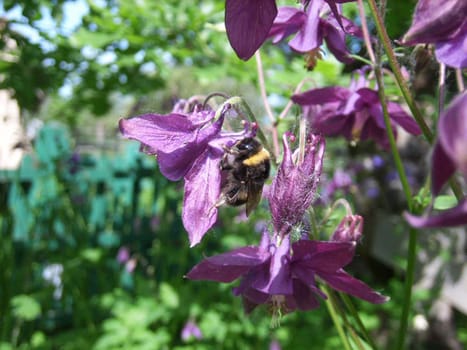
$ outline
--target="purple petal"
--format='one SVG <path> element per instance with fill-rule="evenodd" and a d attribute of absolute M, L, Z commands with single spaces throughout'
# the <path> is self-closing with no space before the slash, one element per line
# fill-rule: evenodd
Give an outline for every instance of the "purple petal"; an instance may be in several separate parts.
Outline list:
<path fill-rule="evenodd" d="M 425 228 L 446 227 L 450 227 L 463 225 L 467 225 L 467 199 L 464 199 L 456 206 L 450 209 L 442 211 L 437 214 L 432 216 L 428 216 L 420 217 L 414 216 L 408 213 L 404 213 L 404 216 L 410 225 L 416 228 Z"/>
<path fill-rule="evenodd" d="M 444 63 L 449 66 L 456 68 L 467 68 L 467 20 L 461 31 L 454 37 L 446 41 L 441 41 L 436 43 L 435 48 L 435 54 L 438 60 L 439 61 Z"/>
<path fill-rule="evenodd" d="M 339 29 L 330 22 L 322 19 L 321 21 L 322 25 L 322 29 L 324 33 L 324 39 L 329 49 L 334 56 L 340 61 L 344 63 L 350 63 L 354 61 L 349 55 L 350 53 L 347 48 L 345 41 L 345 33 Z"/>
<path fill-rule="evenodd" d="M 265 293 L 260 292 L 254 289 L 250 288 L 240 295 L 242 295 L 243 306 L 244 306 L 245 313 L 249 314 L 256 306 L 267 303 L 270 298 L 270 295 Z M 236 293 L 236 288 L 234 288 L 233 291 L 234 295 L 238 296 L 240 294 Z"/>
<path fill-rule="evenodd" d="M 228 38 L 232 47 L 238 56 L 244 60 L 248 60 L 262 44 L 266 39 L 269 31 L 277 14 L 277 9 L 275 0 L 250 0 L 246 1 L 236 0 L 226 0 L 225 7 L 225 23 Z"/>
<path fill-rule="evenodd" d="M 318 114 L 316 118 L 312 123 L 312 127 L 318 132 L 326 136 L 337 136 L 341 135 L 349 139 L 353 138 L 352 137 L 351 133 L 355 120 L 355 116 L 353 113 L 352 115 L 334 114 L 331 112 L 323 113 Z"/>
<path fill-rule="evenodd" d="M 293 95 L 291 99 L 294 102 L 300 105 L 320 105 L 332 102 L 341 102 L 346 100 L 352 93 L 346 88 L 338 86 L 331 86 L 333 87 L 328 87 L 310 90 L 303 93 Z"/>
<path fill-rule="evenodd" d="M 346 215 L 342 220 L 331 237 L 331 241 L 352 242 L 352 241 L 357 242 L 361 238 L 363 229 L 363 218 L 359 215 Z"/>
<path fill-rule="evenodd" d="M 138 141 L 148 146 L 153 149 L 167 153 L 172 152 L 177 149 L 182 145 L 193 141 L 196 135 L 194 133 L 198 126 L 193 124 L 186 115 L 178 114 L 160 115 L 154 114 L 148 114 L 128 119 L 120 119 L 119 126 L 121 132 L 124 137 Z"/>
<path fill-rule="evenodd" d="M 267 259 L 257 266 L 250 269 L 242 278 L 240 285 L 234 290 L 234 294 L 237 295 L 244 294 L 247 290 L 253 289 L 259 291 L 263 293 L 269 294 L 266 289 L 269 284 L 271 280 L 270 269 L 271 258 L 270 255 Z"/>
<path fill-rule="evenodd" d="M 394 102 L 388 102 L 388 111 L 391 119 L 393 120 L 409 133 L 413 135 L 421 135 L 421 130 L 415 120 L 404 111 L 400 105 Z"/>
<path fill-rule="evenodd" d="M 278 13 L 270 30 L 267 37 L 273 37 L 273 43 L 276 44 L 290 35 L 298 31 L 302 27 L 305 22 L 307 18 L 305 12 L 293 7 L 283 6 L 278 8 Z"/>
<path fill-rule="evenodd" d="M 281 242 L 280 246 L 276 247 L 272 255 L 269 268 L 269 282 L 265 285 L 257 285 L 255 282 L 252 286 L 258 290 L 269 294 L 276 295 L 283 294 L 281 295 L 292 294 L 292 282 L 290 272 L 289 258 L 290 244 L 289 237 L 287 234 Z"/>
<path fill-rule="evenodd" d="M 258 253 L 257 247 L 242 247 L 226 253 L 204 259 L 201 263 L 197 264 L 186 276 L 188 278 L 194 280 L 207 280 L 227 283 L 231 282 L 247 272 L 252 268 L 263 263 L 263 258 Z"/>
<path fill-rule="evenodd" d="M 202 155 L 197 158 L 192 167 L 185 176 L 185 193 L 183 205 L 182 218 L 184 226 L 188 233 L 191 247 L 199 243 L 204 235 L 216 222 L 218 209 L 215 207 L 220 195 L 220 184 L 221 180 L 220 163 L 220 159 L 222 155 L 212 151 L 212 149 L 207 149 Z"/>
<path fill-rule="evenodd" d="M 437 141 L 434 147 L 432 158 L 431 176 L 432 178 L 432 191 L 435 196 L 439 194 L 443 186 L 450 178 L 454 174 L 456 167 L 454 163 L 450 157 L 448 157 L 439 141 Z"/>
<path fill-rule="evenodd" d="M 467 2 L 464 0 L 446 0 L 442 1 L 426 0 L 419 0 L 415 9 L 414 17 L 411 26 L 401 41 L 406 45 L 411 45 L 419 43 L 432 43 L 444 40 L 450 38 L 459 28 L 466 19 L 467 7 Z"/>
<path fill-rule="evenodd" d="M 347 32 L 344 20 L 346 18 L 340 15 L 340 10 L 336 5 L 336 3 L 341 3 L 352 2 L 356 0 L 325 0 L 331 9 L 333 15 L 337 20 L 337 21 L 342 28 L 344 30 Z"/>
<path fill-rule="evenodd" d="M 321 172 L 325 145 L 324 138 L 310 134 L 309 139 L 305 146 L 304 158 L 302 162 L 298 164 L 292 164 L 290 151 L 286 134 L 283 139 L 284 149 L 284 159 L 272 183 L 269 193 L 269 203 L 274 226 L 275 230 L 282 235 L 288 233 L 291 228 L 302 220 L 303 215 L 313 201 Z"/>
<path fill-rule="evenodd" d="M 351 276 L 343 270 L 341 270 L 331 274 L 322 274 L 318 273 L 319 276 L 325 281 L 333 288 L 369 302 L 371 303 L 378 304 L 383 303 L 389 300 L 389 297 L 383 295 L 375 291 L 363 282 Z"/>
<path fill-rule="evenodd" d="M 327 295 L 324 293 L 317 287 L 315 277 L 315 272 L 308 268 L 303 268 L 302 266 L 295 264 L 296 265 L 292 265 L 292 271 L 293 277 L 295 277 L 305 284 L 314 294 L 318 295 L 325 300 L 327 299 Z"/>
<path fill-rule="evenodd" d="M 295 263 L 294 268 L 299 268 L 310 269 L 317 272 L 335 272 L 351 262 L 354 256 L 356 243 L 354 241 L 348 242 L 338 242 L 316 241 L 301 240 L 293 244 L 293 252 L 294 252 L 292 261 Z"/>
<path fill-rule="evenodd" d="M 450 105 L 449 108 L 444 111 L 439 120 L 438 126 L 439 130 L 439 140 L 445 153 L 455 163 L 457 168 L 461 171 L 465 178 L 467 179 L 467 102 L 467 91 L 464 91 L 453 100 Z"/>
<path fill-rule="evenodd" d="M 319 307 L 319 302 L 316 298 L 314 294 L 306 284 L 297 279 L 293 279 L 293 297 L 297 305 L 298 309 L 305 311 L 311 310 Z"/>
<path fill-rule="evenodd" d="M 306 11 L 307 19 L 302 28 L 298 32 L 296 36 L 289 42 L 289 46 L 293 49 L 297 51 L 302 53 L 307 52 L 319 47 L 322 43 L 322 37 L 319 32 L 320 16 L 319 18 L 320 11 L 324 4 L 324 0 L 313 0 L 308 6 Z"/>

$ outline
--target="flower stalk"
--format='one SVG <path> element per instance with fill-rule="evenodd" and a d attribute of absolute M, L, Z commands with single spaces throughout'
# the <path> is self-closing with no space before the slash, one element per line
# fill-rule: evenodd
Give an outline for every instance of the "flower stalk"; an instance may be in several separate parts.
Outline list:
<path fill-rule="evenodd" d="M 378 35 L 382 43 L 390 65 L 393 71 L 400 89 L 404 98 L 416 121 L 420 127 L 424 136 L 431 145 L 434 140 L 434 135 L 426 123 L 409 90 L 407 83 L 402 75 L 402 73 L 392 48 L 390 40 L 381 17 L 378 12 L 375 0 L 368 0 L 370 11 L 371 14 L 375 23 Z"/>
<path fill-rule="evenodd" d="M 329 289 L 326 285 L 324 289 L 325 289 L 328 296 L 328 298 L 325 303 L 329 313 L 343 345 L 346 350 L 352 350 L 352 348 L 348 340 L 338 316 L 335 304 L 335 299 L 330 292 L 331 292 L 330 287 Z"/>

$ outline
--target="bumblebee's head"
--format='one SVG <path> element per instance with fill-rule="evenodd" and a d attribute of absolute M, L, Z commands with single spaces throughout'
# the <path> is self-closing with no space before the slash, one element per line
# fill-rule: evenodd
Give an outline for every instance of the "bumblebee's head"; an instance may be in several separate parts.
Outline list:
<path fill-rule="evenodd" d="M 255 154 L 259 152 L 263 147 L 260 142 L 253 138 L 249 137 L 247 137 L 237 142 L 234 146 L 234 147 L 239 154 L 239 155 L 246 156 L 250 156 Z"/>

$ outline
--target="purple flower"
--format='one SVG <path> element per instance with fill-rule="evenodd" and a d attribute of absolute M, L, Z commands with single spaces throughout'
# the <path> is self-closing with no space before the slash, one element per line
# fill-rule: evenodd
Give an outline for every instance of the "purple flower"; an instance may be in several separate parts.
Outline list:
<path fill-rule="evenodd" d="M 438 130 L 439 132 L 438 139 L 434 147 L 432 165 L 432 189 L 434 194 L 438 195 L 444 185 L 454 173 L 456 169 L 460 171 L 467 180 L 467 91 L 464 91 L 453 100 L 448 108 L 441 114 L 438 124 Z"/>
<path fill-rule="evenodd" d="M 345 32 L 352 34 L 356 34 L 360 32 L 359 28 L 355 26 L 352 22 L 338 13 L 337 8 L 334 3 L 330 1 L 334 6 L 336 11 L 323 18 L 319 17 L 325 3 L 325 0 L 314 0 L 309 3 L 305 10 L 289 7 L 280 7 L 276 18 L 268 35 L 269 37 L 273 37 L 273 43 L 276 44 L 290 35 L 296 34 L 289 42 L 289 46 L 297 52 L 305 53 L 313 51 L 319 48 L 325 40 L 330 51 L 335 55 L 337 59 L 345 63 L 350 63 L 352 60 L 346 47 L 345 42 Z"/>
<path fill-rule="evenodd" d="M 190 321 L 187 321 L 181 332 L 181 339 L 186 342 L 192 338 L 195 338 L 199 340 L 203 338 L 202 332 L 198 326 L 193 320 L 188 320 Z"/>
<path fill-rule="evenodd" d="M 320 201 L 326 203 L 330 201 L 335 195 L 339 189 L 345 193 L 349 190 L 353 183 L 352 178 L 348 172 L 341 169 L 336 169 L 334 173 L 333 178 L 329 181 L 321 192 Z"/>
<path fill-rule="evenodd" d="M 438 195 L 443 187 L 456 170 L 459 170 L 466 180 L 467 177 L 467 92 L 465 91 L 453 100 L 449 107 L 442 114 L 439 119 L 438 128 L 439 132 L 437 141 L 434 147 L 431 172 L 432 180 L 432 191 L 434 196 Z M 467 199 L 464 199 L 456 206 L 450 209 L 442 211 L 437 215 L 429 215 L 422 217 L 414 216 L 406 213 L 405 217 L 412 226 L 419 228 L 456 226 L 467 224 Z"/>
<path fill-rule="evenodd" d="M 259 247 L 249 246 L 236 249 L 230 252 L 207 258 L 197 265 L 187 274 L 188 278 L 195 280 L 208 280 L 220 282 L 230 282 L 241 277 L 240 285 L 234 289 L 234 294 L 242 296 L 245 308 L 248 313 L 258 305 L 267 303 L 272 305 L 274 309 L 284 312 L 290 312 L 297 309 L 302 310 L 312 310 L 320 305 L 315 295 L 326 298 L 325 294 L 317 287 L 315 278 L 319 277 L 333 288 L 373 303 L 384 303 L 388 298 L 374 291 L 361 281 L 350 276 L 342 268 L 352 260 L 355 253 L 355 242 L 328 242 L 303 240 L 290 244 L 290 235 L 286 235 L 280 242 L 271 242 L 269 235 L 266 231 Z"/>
<path fill-rule="evenodd" d="M 379 100 L 377 91 L 366 87 L 368 83 L 363 75 L 364 71 L 360 71 L 358 80 L 353 80 L 349 88 L 337 86 L 314 89 L 292 96 L 292 101 L 303 106 L 317 106 L 321 108 L 308 108 L 314 114 L 309 116 L 312 128 L 316 131 L 326 136 L 343 136 L 351 141 L 372 139 L 385 149 L 389 148 L 389 143 L 386 133 L 382 108 Z M 422 132 L 416 123 L 402 108 L 398 103 L 388 101 L 388 110 L 393 130 L 396 136 L 396 124 L 400 126 L 413 135 L 418 135 Z"/>
<path fill-rule="evenodd" d="M 262 44 L 266 39 L 269 31 L 277 14 L 277 8 L 275 0 L 250 0 L 246 1 L 234 0 L 226 0 L 225 5 L 225 24 L 228 38 L 232 47 L 236 53 L 238 57 L 244 60 L 248 60 Z"/>
<path fill-rule="evenodd" d="M 216 205 L 220 195 L 221 187 L 221 179 L 220 162 L 224 151 L 222 147 L 239 139 L 246 136 L 247 130 L 239 133 L 221 133 L 225 112 L 218 119 L 214 120 L 215 112 L 209 109 L 203 110 L 196 108 L 190 113 L 173 112 L 167 115 L 148 114 L 128 119 L 121 119 L 119 123 L 120 130 L 124 137 L 141 142 L 143 151 L 149 154 L 155 154 L 162 174 L 170 180 L 174 181 L 184 178 L 184 196 L 182 216 L 183 224 L 189 235 L 191 247 L 196 245 L 216 221 L 218 211 Z"/>
<path fill-rule="evenodd" d="M 269 346 L 269 350 L 281 350 L 281 347 L 279 341 L 277 339 L 273 339 L 273 341 L 272 339 Z"/>
<path fill-rule="evenodd" d="M 346 215 L 342 220 L 331 237 L 331 241 L 352 242 L 358 242 L 362 235 L 363 227 L 363 218 L 359 215 Z"/>
<path fill-rule="evenodd" d="M 272 183 L 269 192 L 269 204 L 275 232 L 282 236 L 290 232 L 290 229 L 301 222 L 304 214 L 311 204 L 314 199 L 322 168 L 325 147 L 325 143 L 322 137 L 310 134 L 304 149 L 303 160 L 298 153 L 294 155 L 300 157 L 295 162 L 287 140 L 287 135 L 284 135 L 283 140 L 284 153 L 282 162 Z"/>
<path fill-rule="evenodd" d="M 121 264 L 123 264 L 127 262 L 130 258 L 130 252 L 128 248 L 124 246 L 123 246 L 118 250 L 117 257 L 117 261 Z"/>
<path fill-rule="evenodd" d="M 433 43 L 435 46 L 435 52 L 439 61 L 456 68 L 463 68 L 467 67 L 467 4 L 466 0 L 447 0 L 443 1 L 423 0 L 419 0 L 415 9 L 412 25 L 402 39 L 402 43 L 406 45 L 414 45 L 420 43 Z"/>

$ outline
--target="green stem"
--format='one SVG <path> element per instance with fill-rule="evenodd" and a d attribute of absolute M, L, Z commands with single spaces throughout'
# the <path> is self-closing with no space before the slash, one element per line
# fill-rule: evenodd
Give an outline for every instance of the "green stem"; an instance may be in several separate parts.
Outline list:
<path fill-rule="evenodd" d="M 391 122 L 386 101 L 385 96 L 384 84 L 382 76 L 382 72 L 380 67 L 377 63 L 374 68 L 376 78 L 378 85 L 378 93 L 383 112 L 385 126 L 387 134 L 390 144 L 391 152 L 393 156 L 397 171 L 398 172 L 403 189 L 408 205 L 409 211 L 412 211 L 412 207 L 413 207 L 411 190 L 405 171 L 397 146 L 392 128 Z"/>
<path fill-rule="evenodd" d="M 407 265 L 405 278 L 404 293 L 404 301 L 401 315 L 400 320 L 399 330 L 395 349 L 400 350 L 404 349 L 405 338 L 407 333 L 411 302 L 412 292 L 412 287 L 414 279 L 415 266 L 416 258 L 416 250 L 418 231 L 413 228 L 410 228 L 409 233 L 409 240 L 407 260 Z"/>
<path fill-rule="evenodd" d="M 335 300 L 332 296 L 332 295 L 331 291 L 329 287 L 325 286 L 324 289 L 325 289 L 328 296 L 328 298 L 325 303 L 328 309 L 328 311 L 330 315 L 343 344 L 345 349 L 348 350 L 352 350 L 351 346 L 349 342 L 342 326 L 338 318 L 335 305 Z"/>
<path fill-rule="evenodd" d="M 372 349 L 377 349 L 377 348 L 372 338 L 361 320 L 357 311 L 351 299 L 347 294 L 343 293 L 339 293 L 339 294 L 347 308 L 355 320 L 359 328 L 363 335 L 366 342 L 370 345 Z"/>
<path fill-rule="evenodd" d="M 407 178 L 397 147 L 391 125 L 384 90 L 384 85 L 380 63 L 380 55 L 378 52 L 374 68 L 375 74 L 378 85 L 378 94 L 382 106 L 387 135 L 389 140 L 392 153 L 410 212 L 413 212 L 413 200 L 410 187 Z M 412 289 L 416 255 L 417 233 L 412 227 L 409 231 L 409 247 L 407 255 L 407 262 L 406 277 L 404 289 L 404 298 L 400 320 L 396 349 L 402 350 L 404 345 L 408 327 L 408 323 L 411 304 Z M 429 142 L 433 142 L 433 136 L 419 113 L 404 81 L 402 77 L 383 24 L 380 16 L 377 10 L 374 0 L 369 0 L 371 11 L 377 25 L 378 33 L 381 39 L 400 87 L 413 114 Z"/>
<path fill-rule="evenodd" d="M 391 42 L 386 30 L 382 19 L 377 9 L 375 0 L 368 0 L 369 8 L 377 29 L 378 35 L 383 45 L 385 51 L 388 58 L 389 64 L 391 67 L 403 96 L 416 121 L 420 127 L 424 136 L 431 145 L 434 140 L 434 135 L 427 125 L 411 94 L 406 81 L 403 77 L 398 63 L 391 45 Z"/>

